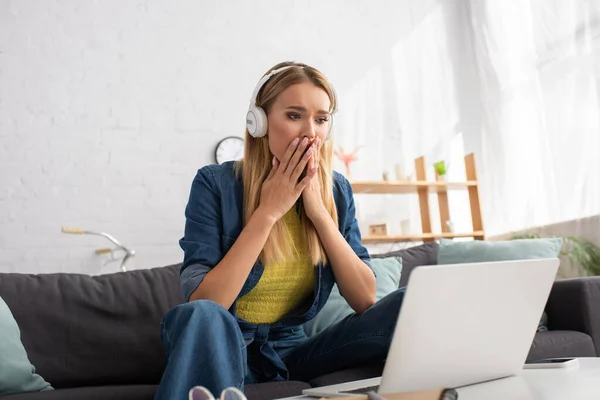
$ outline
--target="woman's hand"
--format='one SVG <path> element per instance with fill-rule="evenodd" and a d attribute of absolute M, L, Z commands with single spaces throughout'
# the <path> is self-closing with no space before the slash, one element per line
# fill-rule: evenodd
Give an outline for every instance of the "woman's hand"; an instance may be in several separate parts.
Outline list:
<path fill-rule="evenodd" d="M 299 180 L 300 176 L 307 165 L 314 155 L 315 150 L 312 146 L 304 153 L 310 141 L 306 138 L 301 141 L 297 137 L 289 146 L 281 161 L 273 158 L 273 166 L 262 186 L 259 208 L 261 210 L 276 221 L 285 215 L 296 202 L 308 184 L 316 174 L 316 168 L 308 168 L 306 175 L 303 179 Z"/>
<path fill-rule="evenodd" d="M 320 138 L 316 138 L 313 143 L 312 147 L 313 155 L 310 160 L 309 165 L 309 170 L 315 170 L 314 177 L 310 179 L 310 181 L 302 193 L 303 204 L 307 217 L 314 222 L 315 218 L 319 218 L 326 215 L 329 215 L 323 203 L 322 199 L 320 183 L 316 174 L 320 159 L 320 151 L 322 146 L 322 142 Z"/>

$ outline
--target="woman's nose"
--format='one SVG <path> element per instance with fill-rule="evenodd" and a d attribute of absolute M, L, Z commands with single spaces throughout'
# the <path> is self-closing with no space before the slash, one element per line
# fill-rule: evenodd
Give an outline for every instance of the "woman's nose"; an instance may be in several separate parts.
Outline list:
<path fill-rule="evenodd" d="M 306 137 L 311 140 L 317 137 L 317 132 L 315 124 L 311 122 L 308 122 L 303 128 L 302 136 Z"/>

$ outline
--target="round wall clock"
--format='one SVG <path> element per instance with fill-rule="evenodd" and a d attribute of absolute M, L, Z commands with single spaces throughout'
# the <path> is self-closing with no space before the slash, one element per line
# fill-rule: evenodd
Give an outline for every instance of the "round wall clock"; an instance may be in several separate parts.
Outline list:
<path fill-rule="evenodd" d="M 231 136 L 223 139 L 218 143 L 215 149 L 215 159 L 216 163 L 221 164 L 227 161 L 232 161 L 241 159 L 243 157 L 244 149 L 244 141 L 241 137 Z"/>

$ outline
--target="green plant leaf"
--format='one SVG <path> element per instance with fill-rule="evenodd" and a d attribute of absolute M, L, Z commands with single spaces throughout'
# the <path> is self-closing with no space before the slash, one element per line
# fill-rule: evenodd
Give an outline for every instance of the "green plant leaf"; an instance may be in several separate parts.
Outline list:
<path fill-rule="evenodd" d="M 445 162 L 443 161 L 439 161 L 435 163 L 434 164 L 434 168 L 438 175 L 445 175 L 447 171 L 446 168 Z"/>
<path fill-rule="evenodd" d="M 563 239 L 570 245 L 571 249 L 570 253 L 572 261 L 579 265 L 583 270 L 592 275 L 600 275 L 600 247 L 599 247 L 590 241 L 582 237 L 568 236 Z"/>
<path fill-rule="evenodd" d="M 520 239 L 534 239 L 541 238 L 541 235 L 538 233 L 531 232 L 527 232 L 525 233 L 519 233 L 513 234 L 512 238 L 513 240 Z"/>
<path fill-rule="evenodd" d="M 563 239 L 563 247 L 559 255 L 568 259 L 571 263 L 579 268 L 583 272 L 589 275 L 600 275 L 600 247 L 585 238 L 577 236 L 565 236 Z M 521 239 L 533 239 L 542 238 L 541 234 L 534 232 L 521 232 L 512 234 L 512 240 Z"/>

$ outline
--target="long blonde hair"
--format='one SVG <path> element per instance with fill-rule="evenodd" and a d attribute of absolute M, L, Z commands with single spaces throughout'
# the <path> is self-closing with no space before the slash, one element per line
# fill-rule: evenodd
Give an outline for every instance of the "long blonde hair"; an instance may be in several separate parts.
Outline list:
<path fill-rule="evenodd" d="M 244 189 L 244 226 L 259 206 L 262 185 L 271 169 L 273 155 L 269 149 L 268 135 L 255 139 L 246 129 L 244 157 L 236 165 L 238 173 L 241 173 Z M 336 110 L 336 99 L 333 90 L 325 76 L 317 70 L 304 64 L 286 62 L 275 65 L 266 74 L 274 70 L 291 64 L 300 68 L 290 68 L 277 74 L 268 80 L 258 94 L 256 105 L 263 108 L 267 114 L 273 103 L 282 91 L 294 84 L 305 82 L 311 82 L 318 87 L 322 88 L 329 96 L 331 104 L 330 111 Z M 259 257 L 263 264 L 280 263 L 293 256 L 298 249 L 285 225 L 282 217 L 273 227 Z M 319 179 L 323 203 L 332 219 L 337 225 L 338 219 L 333 193 L 333 176 L 332 161 L 333 147 L 331 138 L 322 145 L 317 175 L 314 177 Z M 307 247 L 307 251 L 314 265 L 320 263 L 327 264 L 327 255 L 314 226 L 306 214 L 300 197 L 298 202 L 299 215 L 302 228 L 302 234 Z"/>

